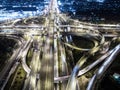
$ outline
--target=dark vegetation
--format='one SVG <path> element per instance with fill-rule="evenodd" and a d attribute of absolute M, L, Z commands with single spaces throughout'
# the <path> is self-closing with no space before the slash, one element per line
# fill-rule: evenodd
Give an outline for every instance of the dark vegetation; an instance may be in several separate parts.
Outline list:
<path fill-rule="evenodd" d="M 7 63 L 7 61 L 11 56 L 13 54 L 13 50 L 17 48 L 18 46 L 17 42 L 15 40 L 7 38 L 8 37 L 0 37 L 0 72 L 2 68 L 4 65 L 6 61 Z"/>

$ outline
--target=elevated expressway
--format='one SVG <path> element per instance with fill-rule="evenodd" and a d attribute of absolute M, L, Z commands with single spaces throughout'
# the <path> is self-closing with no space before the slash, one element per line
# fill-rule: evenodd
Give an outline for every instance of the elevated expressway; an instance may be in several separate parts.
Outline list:
<path fill-rule="evenodd" d="M 5 36 L 9 36 L 13 37 L 15 35 L 19 35 L 19 34 L 24 36 L 23 39 L 27 38 L 13 56 L 11 57 L 14 64 L 12 64 L 8 63 L 9 67 L 8 67 L 4 67 L 6 68 L 1 74 L 0 80 L 2 81 L 4 75 L 6 79 L 0 88 L 3 90 L 10 76 L 15 70 L 17 64 L 20 58 L 23 67 L 27 74 L 23 87 L 23 90 L 76 90 L 80 90 L 81 87 L 79 86 L 78 79 L 76 79 L 92 69 L 100 63 L 104 61 L 106 58 L 106 62 L 109 64 L 104 64 L 100 66 L 107 69 L 107 68 L 114 58 L 113 57 L 117 54 L 115 53 L 119 53 L 120 46 L 119 45 L 114 48 L 111 50 L 109 50 L 109 44 L 117 38 L 120 38 L 120 25 L 102 24 L 93 24 L 89 23 L 81 22 L 77 20 L 73 20 L 62 15 L 58 9 L 57 0 L 51 0 L 51 1 L 48 7 L 45 11 L 44 15 L 40 17 L 33 17 L 24 19 L 20 19 L 14 20 L 8 23 L 6 22 L 0 24 L 0 35 Z M 91 41 L 94 45 L 92 48 L 82 48 L 75 46 L 73 40 L 73 36 L 81 37 Z M 95 54 L 97 52 L 99 52 L 103 54 L 99 59 L 87 66 L 83 68 L 82 67 L 89 57 Z M 68 63 L 74 61 L 73 52 L 72 51 L 73 49 L 86 53 L 76 62 L 78 63 L 73 63 L 73 69 L 71 65 L 70 67 Z M 29 50 L 32 44 L 34 49 L 33 53 L 32 60 L 29 67 L 26 63 L 26 56 Z M 92 80 L 88 86 L 87 90 L 95 90 L 90 88 L 95 85 L 92 85 L 96 82 L 94 78 L 98 78 L 97 75 L 102 75 L 103 73 L 98 71 L 99 74 L 95 74 L 95 75 L 92 79 Z M 109 38 L 113 38 L 111 40 L 111 42 L 106 42 L 105 38 Z M 40 24 L 41 22 L 41 17 L 44 19 L 44 23 Z M 74 22 L 71 25 L 70 21 Z M 9 73 L 7 76 L 4 74 L 8 73 Z M 111 61 L 107 62 L 109 59 Z"/>

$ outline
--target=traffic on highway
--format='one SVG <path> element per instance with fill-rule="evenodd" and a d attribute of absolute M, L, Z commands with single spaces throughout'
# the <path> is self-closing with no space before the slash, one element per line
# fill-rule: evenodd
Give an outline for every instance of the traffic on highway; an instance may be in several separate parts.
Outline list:
<path fill-rule="evenodd" d="M 6 36 L 6 38 L 10 38 L 16 41 L 18 45 L 18 48 L 14 49 L 13 53 L 6 64 L 2 67 L 2 71 L 0 73 L 0 90 L 100 90 L 97 88 L 98 82 L 102 82 L 104 76 L 112 65 L 113 62 L 115 62 L 116 58 L 120 53 L 120 25 L 110 24 L 94 24 L 72 19 L 61 13 L 59 9 L 57 0 L 50 0 L 49 5 L 44 10 L 43 15 L 39 16 L 35 16 L 26 18 L 7 21 L 0 23 L 0 37 Z M 120 90 L 120 85 L 116 87 L 119 88 Z M 113 75 L 120 75 L 119 73 Z"/>

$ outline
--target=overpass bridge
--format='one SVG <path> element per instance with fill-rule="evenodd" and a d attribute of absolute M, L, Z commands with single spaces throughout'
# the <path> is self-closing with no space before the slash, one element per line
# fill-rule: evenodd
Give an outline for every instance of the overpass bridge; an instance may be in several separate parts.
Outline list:
<path fill-rule="evenodd" d="M 44 15 L 40 17 L 44 17 L 44 21 L 41 25 L 38 17 L 33 17 L 21 19 L 14 20 L 9 22 L 1 23 L 0 26 L 0 35 L 11 35 L 20 34 L 24 36 L 27 35 L 29 38 L 26 42 L 24 47 L 21 50 L 20 56 L 18 55 L 16 56 L 22 57 L 24 62 L 25 62 L 25 58 L 31 44 L 34 43 L 35 48 L 30 66 L 32 66 L 30 68 L 26 67 L 27 68 L 24 67 L 27 72 L 25 83 L 23 86 L 23 90 L 29 89 L 30 90 L 76 90 L 80 88 L 78 81 L 77 76 L 80 76 L 87 72 L 96 66 L 105 59 L 111 55 L 115 56 L 113 55 L 117 52 L 111 53 L 115 50 L 119 50 L 120 47 L 114 48 L 113 50 L 109 51 L 109 44 L 116 39 L 120 37 L 120 25 L 102 24 L 95 24 L 87 23 L 79 21 L 64 17 L 60 12 L 58 8 L 57 0 L 51 0 L 49 5 L 44 11 Z M 94 45 L 92 48 L 81 48 L 74 45 L 73 36 L 76 36 L 84 38 L 91 41 Z M 87 65 L 85 69 L 81 69 L 81 68 L 90 56 L 94 56 L 97 52 L 106 54 L 99 59 L 95 62 L 88 66 Z M 74 49 L 86 53 L 77 61 L 79 62 L 72 64 L 75 66 L 69 66 L 70 62 L 69 61 L 74 62 L 73 54 L 72 50 Z M 110 41 L 106 43 L 105 37 L 109 38 L 113 38 Z M 23 64 L 26 66 L 26 63 Z M 27 43 L 29 40 L 29 44 Z M 72 21 L 72 23 L 69 22 Z M 22 53 L 23 50 L 24 53 Z M 36 38 L 37 35 L 37 40 Z M 7 73 L 9 72 L 4 72 Z"/>

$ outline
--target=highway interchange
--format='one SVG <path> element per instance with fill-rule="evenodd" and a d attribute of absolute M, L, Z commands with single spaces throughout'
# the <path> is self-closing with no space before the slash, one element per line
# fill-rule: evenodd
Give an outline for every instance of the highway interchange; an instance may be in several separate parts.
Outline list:
<path fill-rule="evenodd" d="M 120 44 L 117 45 L 117 46 L 110 50 L 109 47 L 111 42 L 117 39 L 120 39 L 120 25 L 106 24 L 95 24 L 87 23 L 76 20 L 71 19 L 66 16 L 61 14 L 58 8 L 57 1 L 58 0 L 51 0 L 49 6 L 44 11 L 44 15 L 40 16 L 14 20 L 8 22 L 8 21 L 4 22 L 0 24 L 0 36 L 5 36 L 9 38 L 13 38 L 15 41 L 16 39 L 19 44 L 19 48 L 15 50 L 9 61 L 0 73 L 0 90 L 4 90 L 5 87 L 12 73 L 14 73 L 18 65 L 21 64 L 26 73 L 27 73 L 26 76 L 22 90 L 81 90 L 78 81 L 79 83 L 78 78 L 86 73 L 102 62 L 104 61 L 104 62 L 89 82 L 87 88 L 86 86 L 86 90 L 94 90 L 95 84 L 97 80 L 101 78 L 105 72 L 114 60 L 115 56 L 119 54 L 120 50 Z M 81 37 L 86 39 L 90 41 L 94 44 L 92 48 L 82 48 L 75 46 L 73 40 L 73 36 Z M 73 52 L 72 51 L 73 49 L 77 50 L 81 52 L 85 52 L 81 58 L 75 63 L 73 68 L 69 65 L 69 61 L 74 62 Z M 102 56 L 95 61 L 89 65 L 83 68 L 82 67 L 85 63 L 89 57 L 93 56 L 98 52 L 102 54 Z M 26 60 L 27 54 L 32 45 L 33 49 L 34 47 L 32 58 L 30 64 L 31 65 L 27 65 Z M 106 42 L 105 38 L 112 38 L 110 42 Z M 19 34 L 23 35 L 23 37 L 20 37 Z M 41 19 L 45 21 L 42 23 Z M 68 22 L 73 22 L 72 24 Z"/>

